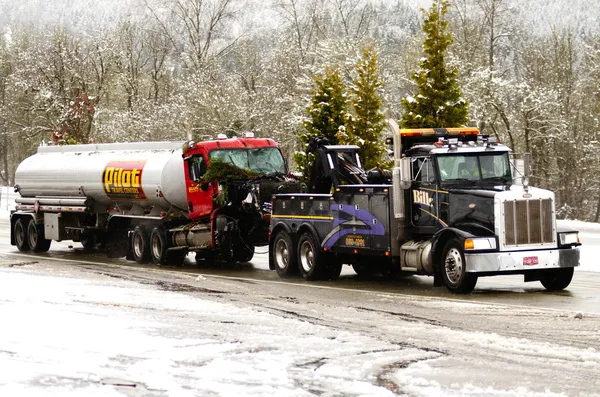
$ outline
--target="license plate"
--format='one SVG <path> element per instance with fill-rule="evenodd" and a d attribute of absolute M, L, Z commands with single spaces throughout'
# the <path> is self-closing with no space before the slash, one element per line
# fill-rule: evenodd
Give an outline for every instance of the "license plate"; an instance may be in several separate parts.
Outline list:
<path fill-rule="evenodd" d="M 536 256 L 531 256 L 529 257 L 524 257 L 523 260 L 523 265 L 526 266 L 538 265 L 539 264 L 538 257 Z"/>
<path fill-rule="evenodd" d="M 365 236 L 359 235 L 347 235 L 345 238 L 345 245 L 351 247 L 363 248 L 367 246 Z"/>

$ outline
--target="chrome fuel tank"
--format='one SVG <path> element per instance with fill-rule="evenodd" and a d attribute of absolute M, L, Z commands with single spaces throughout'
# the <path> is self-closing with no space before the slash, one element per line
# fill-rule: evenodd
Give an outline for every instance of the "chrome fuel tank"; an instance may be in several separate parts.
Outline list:
<path fill-rule="evenodd" d="M 182 154 L 183 141 L 179 142 L 153 142 L 51 146 L 39 147 L 36 154 L 24 160 L 17 168 L 15 178 L 16 186 L 22 197 L 56 196 L 65 197 L 88 197 L 99 203 L 107 205 L 118 202 L 120 204 L 136 204 L 145 208 L 158 207 L 167 209 L 172 206 L 185 210 L 187 206 L 185 181 Z"/>

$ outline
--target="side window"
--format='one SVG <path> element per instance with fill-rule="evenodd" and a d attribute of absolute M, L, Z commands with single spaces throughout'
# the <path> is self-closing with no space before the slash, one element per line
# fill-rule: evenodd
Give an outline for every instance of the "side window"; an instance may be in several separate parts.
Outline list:
<path fill-rule="evenodd" d="M 204 174 L 205 174 L 207 170 L 207 166 L 203 156 L 199 155 L 200 156 L 195 156 L 188 160 L 188 173 L 190 180 L 195 181 L 199 181 Z"/>
<path fill-rule="evenodd" d="M 426 157 L 420 157 L 414 159 L 413 164 L 413 169 L 414 181 L 422 183 L 431 183 L 435 182 L 435 175 L 432 163 L 430 158 Z"/>

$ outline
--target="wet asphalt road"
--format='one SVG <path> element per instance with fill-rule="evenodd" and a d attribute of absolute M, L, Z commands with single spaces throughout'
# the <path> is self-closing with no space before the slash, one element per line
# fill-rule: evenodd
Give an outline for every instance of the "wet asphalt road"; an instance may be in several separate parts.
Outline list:
<path fill-rule="evenodd" d="M 193 255 L 188 256 L 182 268 L 161 268 L 159 272 L 210 276 L 214 278 L 261 282 L 270 285 L 277 284 L 282 286 L 293 284 L 299 287 L 308 287 L 309 291 L 317 287 L 322 287 L 332 290 L 344 290 L 449 299 L 458 301 L 510 305 L 518 307 L 542 308 L 576 313 L 580 311 L 586 313 L 600 315 L 600 273 L 583 271 L 576 268 L 573 281 L 566 290 L 557 292 L 546 291 L 539 282 L 523 282 L 523 275 L 485 277 L 480 278 L 474 293 L 467 295 L 452 294 L 444 288 L 433 288 L 433 277 L 419 276 L 409 276 L 393 280 L 389 280 L 382 277 L 360 278 L 350 266 L 345 266 L 339 279 L 333 282 L 309 282 L 299 279 L 281 280 L 275 271 L 268 270 L 268 262 L 267 247 L 257 247 L 255 256 L 249 264 L 227 266 L 196 264 Z M 36 255 L 20 252 L 9 242 L 9 225 L 7 220 L 1 219 L 0 224 L 0 255 L 7 255 L 24 260 L 45 258 L 49 260 L 76 264 L 85 262 L 90 265 L 112 264 L 134 269 L 158 270 L 155 266 L 138 264 L 124 259 L 107 258 L 104 254 L 84 252 L 79 243 L 65 242 L 53 242 L 49 253 Z"/>
<path fill-rule="evenodd" d="M 389 346 L 418 349 L 422 357 L 412 360 L 400 359 L 370 382 L 385 387 L 396 395 L 461 395 L 472 386 L 472 395 L 520 395 L 523 386 L 529 395 L 570 395 L 597 396 L 600 389 L 600 278 L 598 273 L 577 271 L 568 291 L 548 292 L 537 282 L 525 284 L 520 276 L 481 278 L 474 293 L 464 296 L 451 294 L 444 288 L 433 288 L 432 278 L 415 276 L 394 280 L 359 278 L 350 267 L 345 268 L 340 279 L 334 282 L 307 282 L 303 280 L 281 280 L 274 271 L 268 270 L 267 254 L 258 253 L 250 264 L 229 267 L 196 265 L 191 254 L 182 268 L 159 268 L 149 265 L 140 265 L 121 259 L 109 259 L 101 253 L 85 253 L 77 243 L 54 243 L 49 253 L 37 255 L 19 253 L 9 242 L 8 222 L 0 219 L 0 267 L 21 269 L 35 273 L 87 279 L 125 280 L 166 291 L 189 294 L 191 299 L 213 300 L 308 323 L 335 333 L 344 332 L 366 336 Z M 334 359 L 325 352 L 314 362 L 327 362 Z"/>

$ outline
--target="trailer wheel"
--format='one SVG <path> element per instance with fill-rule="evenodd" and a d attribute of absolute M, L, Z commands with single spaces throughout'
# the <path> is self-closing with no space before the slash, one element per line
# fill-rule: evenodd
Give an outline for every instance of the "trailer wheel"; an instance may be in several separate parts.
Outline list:
<path fill-rule="evenodd" d="M 450 239 L 444 248 L 442 256 L 442 266 L 441 271 L 444 283 L 451 292 L 463 294 L 467 294 L 473 291 L 477 282 L 477 275 L 467 272 L 465 258 L 462 245 L 457 239 Z"/>
<path fill-rule="evenodd" d="M 301 275 L 306 279 L 311 281 L 314 280 L 321 280 L 326 274 L 326 266 L 323 260 L 323 254 L 312 233 L 308 232 L 304 232 L 301 236 L 298 242 L 297 252 L 299 268 Z"/>
<path fill-rule="evenodd" d="M 168 251 L 169 246 L 166 231 L 161 227 L 154 227 L 150 236 L 150 257 L 153 264 L 160 265 L 173 265 L 171 266 L 181 265 L 186 255 L 186 252 L 182 250 Z"/>
<path fill-rule="evenodd" d="M 273 262 L 278 275 L 282 278 L 287 278 L 295 275 L 298 273 L 298 269 L 295 252 L 292 240 L 289 234 L 284 230 L 277 232 L 273 240 L 272 250 L 271 253 Z"/>
<path fill-rule="evenodd" d="M 573 277 L 574 271 L 574 267 L 568 268 L 563 268 L 548 270 L 543 271 L 540 276 L 540 282 L 547 290 L 552 291 L 557 291 L 565 289 L 570 283 Z"/>
<path fill-rule="evenodd" d="M 37 225 L 33 219 L 31 219 L 28 224 L 27 235 L 28 244 L 31 251 L 36 253 L 47 252 L 51 245 L 51 240 L 46 240 L 44 234 L 43 224 Z"/>
<path fill-rule="evenodd" d="M 147 263 L 150 257 L 149 240 L 148 234 L 145 228 L 141 226 L 136 226 L 133 231 L 131 238 L 131 247 L 133 259 L 138 263 Z"/>
<path fill-rule="evenodd" d="M 30 247 L 29 246 L 28 238 L 26 230 L 23 219 L 17 219 L 14 225 L 13 231 L 16 245 L 19 251 L 28 251 Z"/>

